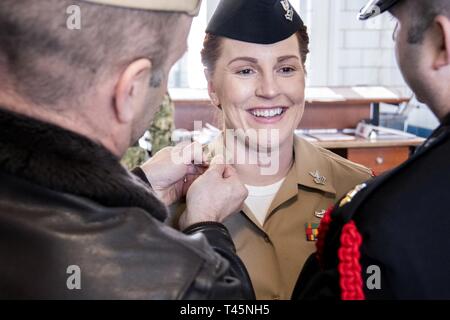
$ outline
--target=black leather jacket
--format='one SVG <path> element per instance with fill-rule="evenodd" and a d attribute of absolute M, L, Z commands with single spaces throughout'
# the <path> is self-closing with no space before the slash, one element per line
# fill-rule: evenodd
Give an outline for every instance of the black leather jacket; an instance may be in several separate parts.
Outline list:
<path fill-rule="evenodd" d="M 74 133 L 55 126 L 9 112 L 0 108 L 0 299 L 9 299 L 254 299 L 253 293 L 247 273 L 238 257 L 226 228 L 217 223 L 204 223 L 192 226 L 184 234 L 165 226 L 166 208 L 140 179 L 126 171 L 112 154 L 102 147 Z"/>

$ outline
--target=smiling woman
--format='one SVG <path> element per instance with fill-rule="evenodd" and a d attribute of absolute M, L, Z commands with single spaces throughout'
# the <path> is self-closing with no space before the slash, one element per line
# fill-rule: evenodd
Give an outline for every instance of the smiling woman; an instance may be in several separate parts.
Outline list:
<path fill-rule="evenodd" d="M 225 134 L 209 149 L 226 153 L 224 158 L 231 163 L 249 192 L 242 211 L 226 219 L 225 224 L 231 233 L 239 255 L 248 269 L 258 299 L 289 299 L 300 271 L 307 257 L 314 251 L 317 226 L 324 211 L 355 185 L 370 178 L 370 171 L 294 136 L 294 132 L 302 118 L 305 102 L 305 63 L 308 52 L 309 39 L 305 25 L 288 1 L 270 0 L 221 0 L 206 30 L 202 59 L 208 84 L 208 90 L 212 103 L 222 111 Z M 276 169 L 267 174 L 268 165 Z M 247 154 L 256 154 L 256 162 L 253 157 Z"/>
<path fill-rule="evenodd" d="M 213 72 L 207 71 L 209 93 L 214 103 L 222 108 L 225 126 L 228 129 L 236 129 L 277 130 L 279 141 L 271 141 L 269 147 L 292 150 L 292 132 L 298 125 L 304 111 L 304 99 L 305 75 L 300 53 L 298 37 L 294 34 L 287 38 L 273 44 L 265 44 L 251 43 L 228 38 L 222 38 L 220 56 L 215 63 L 215 68 Z M 257 145 L 262 146 L 268 141 L 258 141 Z M 307 47 L 307 42 L 301 45 Z"/>

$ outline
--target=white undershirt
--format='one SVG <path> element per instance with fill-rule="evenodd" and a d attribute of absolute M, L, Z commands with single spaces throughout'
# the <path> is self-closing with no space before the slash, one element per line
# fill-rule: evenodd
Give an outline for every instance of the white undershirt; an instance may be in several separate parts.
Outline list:
<path fill-rule="evenodd" d="M 268 213 L 269 208 L 275 196 L 276 195 L 285 179 L 284 177 L 283 179 L 273 184 L 265 186 L 257 186 L 245 185 L 248 190 L 249 194 L 245 201 L 245 203 L 247 206 L 254 214 L 261 226 L 263 225 L 265 220 Z"/>

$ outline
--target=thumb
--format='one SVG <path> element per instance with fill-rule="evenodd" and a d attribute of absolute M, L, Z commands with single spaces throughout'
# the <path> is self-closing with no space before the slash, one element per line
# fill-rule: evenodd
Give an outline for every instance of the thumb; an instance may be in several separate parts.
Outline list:
<path fill-rule="evenodd" d="M 224 170 L 223 177 L 225 178 L 229 178 L 237 176 L 237 172 L 236 172 L 235 168 L 230 165 L 227 165 Z"/>
<path fill-rule="evenodd" d="M 217 155 L 211 160 L 210 165 L 208 171 L 211 170 L 218 172 L 221 175 L 219 176 L 223 176 L 226 167 L 225 163 L 224 158 L 221 154 Z"/>

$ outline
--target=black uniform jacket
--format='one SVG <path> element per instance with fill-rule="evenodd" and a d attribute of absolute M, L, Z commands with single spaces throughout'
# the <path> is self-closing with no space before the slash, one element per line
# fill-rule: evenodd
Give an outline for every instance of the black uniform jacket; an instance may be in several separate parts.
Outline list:
<path fill-rule="evenodd" d="M 99 145 L 81 136 L 53 125 L 10 112 L 0 107 L 0 299 L 242 299 L 254 297 L 246 270 L 235 254 L 235 248 L 225 227 L 217 223 L 205 223 L 192 226 L 183 234 L 165 226 L 166 209 L 146 184 L 123 168 L 116 157 Z"/>
<path fill-rule="evenodd" d="M 407 162 L 390 172 L 358 187 L 341 200 L 322 222 L 319 232 L 318 250 L 308 260 L 300 275 L 293 297 L 297 299 L 450 299 L 450 114 L 432 135 L 415 153 Z"/>

